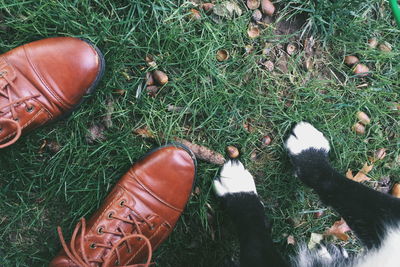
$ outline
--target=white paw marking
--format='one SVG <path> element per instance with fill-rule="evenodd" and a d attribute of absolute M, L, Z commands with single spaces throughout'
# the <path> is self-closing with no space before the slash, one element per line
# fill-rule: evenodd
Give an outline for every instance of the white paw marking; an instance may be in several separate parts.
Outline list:
<path fill-rule="evenodd" d="M 240 161 L 236 161 L 228 160 L 224 165 L 221 170 L 220 177 L 214 180 L 214 190 L 218 196 L 222 196 L 229 193 L 252 192 L 256 194 L 257 193 L 253 177 L 247 169 L 243 165 Z"/>
<path fill-rule="evenodd" d="M 293 130 L 293 134 L 288 138 L 285 145 L 287 149 L 291 155 L 297 155 L 304 151 L 309 149 L 322 150 L 326 151 L 328 153 L 330 149 L 329 143 L 327 139 L 323 135 L 323 134 L 310 124 L 306 122 L 299 122 Z"/>

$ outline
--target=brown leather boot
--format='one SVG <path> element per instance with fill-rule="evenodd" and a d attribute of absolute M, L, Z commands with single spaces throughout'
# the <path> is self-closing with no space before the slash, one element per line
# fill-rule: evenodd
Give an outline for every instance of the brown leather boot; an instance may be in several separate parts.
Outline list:
<path fill-rule="evenodd" d="M 191 151 L 179 144 L 174 144 L 161 147 L 149 153 L 135 164 L 131 168 L 118 182 L 98 210 L 87 223 L 83 218 L 77 225 L 69 244 L 65 243 L 60 227 L 58 231 L 63 249 L 50 263 L 50 267 L 100 266 L 104 267 L 115 266 L 124 266 L 128 264 L 137 264 L 136 266 L 149 266 L 152 253 L 168 236 L 172 231 L 190 196 L 194 181 L 196 168 L 195 157 Z M 143 260 L 147 260 L 144 264 L 140 264 Z"/>
<path fill-rule="evenodd" d="M 100 51 L 90 43 L 80 39 L 69 37 L 59 37 L 40 40 L 16 48 L 0 56 L 0 149 L 16 142 L 21 134 L 38 127 L 73 111 L 82 101 L 84 96 L 91 93 L 104 72 L 104 59 Z"/>

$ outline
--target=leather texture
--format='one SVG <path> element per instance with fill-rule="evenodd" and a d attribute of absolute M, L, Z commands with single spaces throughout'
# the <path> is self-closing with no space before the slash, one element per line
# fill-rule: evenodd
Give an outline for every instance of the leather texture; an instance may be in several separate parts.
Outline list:
<path fill-rule="evenodd" d="M 194 181 L 196 168 L 194 155 L 178 145 L 167 145 L 152 152 L 136 163 L 131 168 L 118 182 L 106 198 L 101 206 L 88 222 L 84 230 L 86 235 L 82 236 L 82 229 L 76 237 L 74 244 L 69 244 L 68 251 L 73 245 L 77 250 L 77 257 L 84 258 L 84 253 L 89 264 L 76 264 L 66 253 L 64 248 L 50 263 L 50 267 L 70 266 L 100 266 L 105 267 L 104 261 L 115 264 L 118 259 L 117 254 L 121 255 L 118 265 L 138 264 L 148 256 L 147 248 L 142 240 L 134 238 L 122 243 L 115 249 L 119 250 L 110 255 L 111 247 L 125 236 L 140 233 L 150 241 L 153 251 L 169 236 L 186 205 L 191 194 Z M 101 244 L 108 244 L 109 248 L 104 248 Z M 137 226 L 132 222 L 138 220 Z"/>
<path fill-rule="evenodd" d="M 0 56 L 0 146 L 15 137 L 19 128 L 23 134 L 71 111 L 82 101 L 83 96 L 91 90 L 101 77 L 104 66 L 102 55 L 95 47 L 87 42 L 77 38 L 67 37 L 56 37 L 37 41 L 20 46 Z"/>

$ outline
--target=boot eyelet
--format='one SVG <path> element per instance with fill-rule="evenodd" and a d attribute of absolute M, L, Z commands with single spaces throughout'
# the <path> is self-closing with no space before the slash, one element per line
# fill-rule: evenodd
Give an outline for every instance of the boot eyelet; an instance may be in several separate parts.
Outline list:
<path fill-rule="evenodd" d="M 4 71 L 0 71 L 0 77 L 4 77 L 7 73 L 7 72 L 5 69 Z"/>
<path fill-rule="evenodd" d="M 27 107 L 26 110 L 29 114 L 30 113 L 34 111 L 34 106 L 30 107 Z"/>
<path fill-rule="evenodd" d="M 124 199 L 120 201 L 119 205 L 122 207 L 124 207 L 124 205 L 126 201 L 126 199 L 125 201 Z"/>
<path fill-rule="evenodd" d="M 14 121 L 18 122 L 19 120 L 19 118 L 14 118 Z"/>
<path fill-rule="evenodd" d="M 113 217 L 112 217 L 114 214 L 114 212 L 112 211 L 108 213 L 107 218 L 109 219 L 113 219 Z"/>
<path fill-rule="evenodd" d="M 139 241 L 141 241 L 143 239 L 140 237 L 135 238 Z"/>
<path fill-rule="evenodd" d="M 92 243 L 88 246 L 92 249 L 96 249 L 97 247 L 98 246 L 94 243 Z"/>
<path fill-rule="evenodd" d="M 97 231 L 98 234 L 101 235 L 105 233 L 103 232 L 104 228 L 103 227 L 99 227 Z"/>

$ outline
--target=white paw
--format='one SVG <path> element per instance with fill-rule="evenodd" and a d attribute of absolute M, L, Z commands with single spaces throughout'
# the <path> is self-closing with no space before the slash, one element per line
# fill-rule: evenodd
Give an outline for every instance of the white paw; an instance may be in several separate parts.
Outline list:
<path fill-rule="evenodd" d="M 236 160 L 237 161 L 228 160 L 224 165 L 221 170 L 220 177 L 214 180 L 214 190 L 218 196 L 222 196 L 226 194 L 238 193 L 243 192 L 252 192 L 257 194 L 255 185 L 253 177 L 247 169 L 243 165 L 240 161 Z"/>
<path fill-rule="evenodd" d="M 309 150 L 307 149 L 323 150 L 327 153 L 329 152 L 330 148 L 328 140 L 323 136 L 323 134 L 310 124 L 306 122 L 300 122 L 295 126 L 293 130 L 293 134 L 288 138 L 285 145 L 287 149 L 291 155 L 297 155 L 304 151 Z"/>

